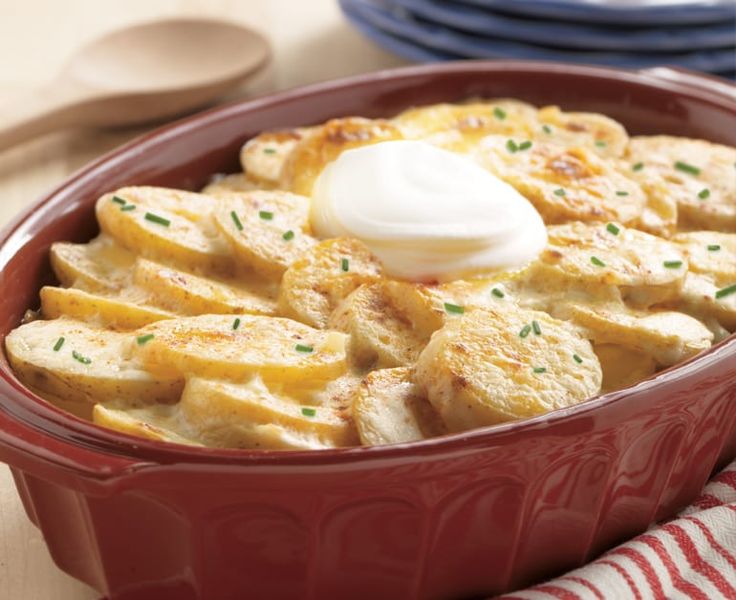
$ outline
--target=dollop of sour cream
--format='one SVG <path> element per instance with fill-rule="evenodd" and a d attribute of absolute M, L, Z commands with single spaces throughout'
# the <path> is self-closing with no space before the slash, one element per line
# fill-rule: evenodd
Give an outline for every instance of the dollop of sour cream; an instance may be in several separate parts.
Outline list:
<path fill-rule="evenodd" d="M 346 236 L 362 240 L 382 262 L 387 275 L 414 281 L 444 281 L 466 277 L 482 272 L 520 267 L 534 259 L 546 245 L 547 234 L 541 217 L 530 203 L 512 187 L 478 165 L 470 158 L 418 141 L 388 141 L 345 151 L 324 169 L 315 183 L 310 218 L 315 233 L 322 238 Z"/>

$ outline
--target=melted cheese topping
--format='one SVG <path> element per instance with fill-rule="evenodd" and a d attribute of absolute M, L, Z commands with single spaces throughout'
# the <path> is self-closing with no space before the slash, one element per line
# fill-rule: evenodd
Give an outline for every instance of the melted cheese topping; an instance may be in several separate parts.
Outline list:
<path fill-rule="evenodd" d="M 352 237 L 362 240 L 383 263 L 386 273 L 392 276 L 416 281 L 449 280 L 488 271 L 521 267 L 536 257 L 546 245 L 547 237 L 542 219 L 532 205 L 513 188 L 466 157 L 417 141 L 388 141 L 346 151 L 324 169 L 315 184 L 311 213 L 312 227 L 321 238 Z"/>

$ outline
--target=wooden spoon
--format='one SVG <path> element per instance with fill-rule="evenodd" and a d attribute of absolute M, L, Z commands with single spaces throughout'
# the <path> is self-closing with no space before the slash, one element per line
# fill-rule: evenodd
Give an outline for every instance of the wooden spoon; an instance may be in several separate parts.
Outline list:
<path fill-rule="evenodd" d="M 70 60 L 55 81 L 8 106 L 0 107 L 0 150 L 40 134 L 71 126 L 118 126 L 146 122 L 183 113 L 204 105 L 231 89 L 266 63 L 270 55 L 269 45 L 261 35 L 238 24 L 220 21 L 182 18 L 139 24 L 112 32 L 80 49 Z"/>

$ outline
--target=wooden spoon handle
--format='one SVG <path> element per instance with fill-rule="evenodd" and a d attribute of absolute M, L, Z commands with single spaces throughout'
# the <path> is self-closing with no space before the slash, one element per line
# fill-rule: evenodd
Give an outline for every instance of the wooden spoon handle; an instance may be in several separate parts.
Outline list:
<path fill-rule="evenodd" d="M 84 109 L 85 100 L 89 99 L 89 92 L 77 86 L 60 82 L 34 91 L 7 104 L 0 105 L 0 151 L 39 135 L 72 125 L 81 125 L 87 122 Z"/>

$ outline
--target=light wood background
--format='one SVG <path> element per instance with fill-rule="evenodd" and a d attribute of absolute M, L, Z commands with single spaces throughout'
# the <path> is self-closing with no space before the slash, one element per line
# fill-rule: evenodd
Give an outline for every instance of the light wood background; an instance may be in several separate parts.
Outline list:
<path fill-rule="evenodd" d="M 248 95 L 380 68 L 399 65 L 402 61 L 373 46 L 350 28 L 341 17 L 335 0 L 0 0 L 0 105 L 40 84 L 50 81 L 69 55 L 82 43 L 106 31 L 131 22 L 174 15 L 204 15 L 244 22 L 263 32 L 270 38 L 274 51 L 273 64 L 237 92 L 234 97 Z M 16 600 L 87 600 L 99 597 L 94 591 L 64 574 L 52 563 L 40 534 L 26 518 L 7 467 L 0 464 L 0 598 Z M 0 154 L 0 226 L 44 191 L 93 158 L 145 130 L 144 129 L 118 131 L 63 132 L 46 136 Z"/>

